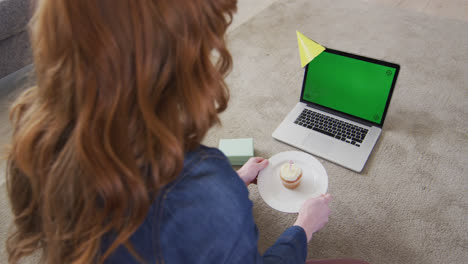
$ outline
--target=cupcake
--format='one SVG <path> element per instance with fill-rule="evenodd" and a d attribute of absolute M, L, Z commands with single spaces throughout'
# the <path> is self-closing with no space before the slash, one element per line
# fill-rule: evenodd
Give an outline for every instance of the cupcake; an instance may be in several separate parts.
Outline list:
<path fill-rule="evenodd" d="M 298 187 L 301 181 L 302 175 L 302 169 L 298 166 L 292 161 L 288 162 L 290 163 L 286 163 L 281 166 L 280 171 L 280 177 L 284 186 L 290 189 L 294 189 Z"/>

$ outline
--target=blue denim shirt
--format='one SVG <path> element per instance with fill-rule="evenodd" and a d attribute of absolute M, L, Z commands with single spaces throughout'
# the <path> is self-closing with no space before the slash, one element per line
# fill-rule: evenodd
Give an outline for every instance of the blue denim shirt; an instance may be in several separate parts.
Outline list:
<path fill-rule="evenodd" d="M 252 204 L 248 196 L 248 190 L 244 183 L 233 169 L 224 154 L 216 149 L 201 146 L 194 151 L 186 154 L 184 162 L 184 167 L 179 177 L 162 189 L 151 207 L 145 220 L 139 228 L 132 236 L 130 240 L 137 253 L 148 263 L 178 263 L 182 264 L 237 263 L 247 264 L 252 263 L 304 263 L 307 255 L 307 241 L 305 232 L 301 227 L 295 226 L 288 228 L 268 250 L 261 256 L 257 248 L 258 232 L 253 217 Z M 140 263 L 121 245 L 104 263 Z M 110 245 L 110 239 L 103 239 L 103 249 Z"/>

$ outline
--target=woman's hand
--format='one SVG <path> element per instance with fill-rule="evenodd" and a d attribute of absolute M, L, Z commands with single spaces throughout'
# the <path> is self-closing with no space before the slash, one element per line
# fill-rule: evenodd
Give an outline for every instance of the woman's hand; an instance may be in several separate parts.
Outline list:
<path fill-rule="evenodd" d="M 328 221 L 328 217 L 330 213 L 330 210 L 328 205 L 331 200 L 331 195 L 327 193 L 319 196 L 320 197 L 311 198 L 305 201 L 301 208 L 297 219 L 294 225 L 301 226 L 305 230 L 307 237 L 308 242 L 312 239 L 312 234 L 323 228 Z"/>
<path fill-rule="evenodd" d="M 244 182 L 247 185 L 254 182 L 256 183 L 256 178 L 261 170 L 267 167 L 269 161 L 266 159 L 259 157 L 253 157 L 248 160 L 237 172 L 239 176 Z"/>

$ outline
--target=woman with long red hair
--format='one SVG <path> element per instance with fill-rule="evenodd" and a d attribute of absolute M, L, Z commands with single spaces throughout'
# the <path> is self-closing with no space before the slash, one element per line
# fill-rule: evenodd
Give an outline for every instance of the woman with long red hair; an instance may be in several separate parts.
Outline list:
<path fill-rule="evenodd" d="M 307 241 L 328 221 L 328 194 L 305 203 L 294 226 L 286 230 L 274 245 L 262 256 L 258 253 L 256 228 L 246 187 L 269 162 L 261 158 L 253 158 L 236 173 L 221 151 L 199 145 L 208 129 L 219 121 L 218 114 L 226 108 L 229 95 L 224 79 L 231 66 L 231 57 L 225 45 L 224 35 L 236 9 L 236 0 L 37 0 L 30 29 L 37 85 L 26 90 L 16 101 L 12 109 L 13 138 L 8 158 L 7 181 L 16 229 L 6 242 L 10 263 L 18 263 L 21 258 L 40 249 L 44 263 L 303 263 L 307 254 Z"/>

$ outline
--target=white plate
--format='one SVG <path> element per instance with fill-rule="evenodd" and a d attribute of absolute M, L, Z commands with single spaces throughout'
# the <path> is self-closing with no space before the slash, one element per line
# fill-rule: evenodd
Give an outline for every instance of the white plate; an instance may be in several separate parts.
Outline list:
<path fill-rule="evenodd" d="M 269 165 L 259 173 L 257 181 L 258 189 L 261 196 L 268 205 L 277 210 L 288 213 L 297 213 L 304 202 L 309 198 L 316 197 L 327 192 L 328 184 L 328 176 L 322 164 L 315 158 L 307 153 L 296 151 L 288 151 L 276 154 L 269 159 Z M 292 190 L 284 187 L 280 178 L 280 166 L 287 163 L 291 160 L 304 170 L 301 183 L 296 189 Z"/>

